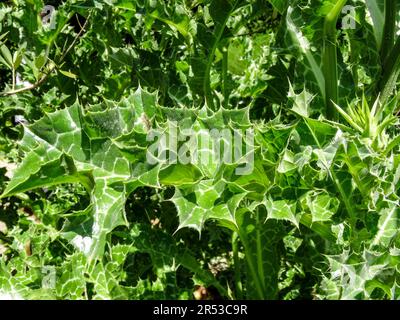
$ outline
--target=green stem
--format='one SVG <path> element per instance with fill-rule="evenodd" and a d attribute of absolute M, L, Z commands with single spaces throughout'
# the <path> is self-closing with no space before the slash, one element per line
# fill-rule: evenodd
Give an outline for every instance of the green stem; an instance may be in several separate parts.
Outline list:
<path fill-rule="evenodd" d="M 382 65 L 385 61 L 393 47 L 395 34 L 396 18 L 397 11 L 396 10 L 396 0 L 385 0 L 385 21 L 383 35 L 381 50 L 380 54 Z"/>
<path fill-rule="evenodd" d="M 251 253 L 249 245 L 247 241 L 247 238 L 244 233 L 239 231 L 239 236 L 244 248 L 246 260 L 249 268 L 250 274 L 251 277 L 255 285 L 257 293 L 258 299 L 264 300 L 264 292 L 262 288 L 261 282 L 258 276 L 256 268 L 252 259 Z"/>
<path fill-rule="evenodd" d="M 220 32 L 218 34 L 211 51 L 209 54 L 209 59 L 208 59 L 206 67 L 204 80 L 203 85 L 203 89 L 204 91 L 207 104 L 212 110 L 215 110 L 215 107 L 212 94 L 211 91 L 210 80 L 210 76 L 211 68 L 216 49 L 219 41 L 222 35 L 224 28 L 221 28 Z"/>
<path fill-rule="evenodd" d="M 238 233 L 234 232 L 233 231 L 232 240 L 232 250 L 233 254 L 234 270 L 235 294 L 236 299 L 243 299 L 243 293 L 240 268 L 239 251 L 239 238 Z"/>
<path fill-rule="evenodd" d="M 256 212 L 256 241 L 257 263 L 259 278 L 262 280 L 266 279 L 265 278 L 263 262 L 263 253 L 262 255 L 263 249 L 261 237 L 261 232 L 260 228 L 263 224 L 264 223 L 260 222 L 259 215 L 260 215 L 259 211 L 259 207 L 257 207 Z M 264 281 L 262 281 L 261 285 L 263 289 L 263 292 L 265 292 L 265 288 Z"/>
<path fill-rule="evenodd" d="M 338 82 L 337 59 L 337 49 L 336 45 L 337 39 L 337 33 L 336 26 L 339 15 L 344 5 L 346 4 L 347 0 L 338 0 L 335 5 L 327 15 L 325 18 L 324 27 L 324 39 L 322 63 L 322 67 L 325 80 L 325 92 L 326 114 L 328 119 L 336 119 L 336 111 L 333 105 L 338 102 Z"/>
<path fill-rule="evenodd" d="M 12 71 L 12 90 L 15 90 L 16 84 L 16 78 L 15 69 L 13 66 Z"/>
<path fill-rule="evenodd" d="M 389 98 L 393 91 L 396 85 L 397 80 L 400 73 L 400 36 L 398 36 L 396 42 L 391 51 L 387 57 L 383 66 L 383 71 L 381 79 L 379 84 L 379 88 L 381 92 L 380 97 L 380 102 L 385 102 Z"/>
<path fill-rule="evenodd" d="M 203 88 L 207 104 L 212 110 L 215 110 L 215 106 L 212 93 L 211 94 L 210 77 L 211 67 L 214 59 L 215 53 L 223 34 L 227 22 L 231 14 L 235 10 L 238 1 L 235 1 L 229 13 L 225 18 L 219 27 L 215 35 L 215 39 L 211 50 L 209 53 L 209 57 L 207 61 L 205 73 L 203 83 Z"/>
<path fill-rule="evenodd" d="M 335 185 L 337 190 L 338 190 L 347 211 L 348 212 L 351 226 L 350 230 L 354 230 L 355 225 L 356 221 L 356 215 L 353 209 L 353 207 L 346 193 L 343 189 L 338 178 L 337 179 L 336 173 L 332 170 L 329 169 L 330 174 L 333 181 Z"/>
<path fill-rule="evenodd" d="M 227 83 L 228 81 L 227 71 L 228 67 L 228 52 L 227 48 L 224 47 L 223 49 L 222 70 L 222 85 L 224 100 L 224 108 L 227 109 L 228 107 L 229 95 Z"/>

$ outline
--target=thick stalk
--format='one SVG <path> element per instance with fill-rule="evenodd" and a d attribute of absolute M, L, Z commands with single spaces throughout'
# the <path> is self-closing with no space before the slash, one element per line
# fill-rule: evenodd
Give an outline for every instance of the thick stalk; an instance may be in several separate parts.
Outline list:
<path fill-rule="evenodd" d="M 211 108 L 209 109 L 215 110 L 215 106 L 211 89 L 210 82 L 210 75 L 212 64 L 214 60 L 215 53 L 221 40 L 229 17 L 236 8 L 238 0 L 236 0 L 233 4 L 229 12 L 219 26 L 218 26 L 214 35 L 215 37 L 213 45 L 209 53 L 209 57 L 207 61 L 206 68 L 204 76 L 203 84 L 203 88 L 207 104 Z"/>
<path fill-rule="evenodd" d="M 222 55 L 223 53 L 222 66 L 222 82 L 224 101 L 224 108 L 227 109 L 228 107 L 229 94 L 228 89 L 228 76 L 227 72 L 228 68 L 228 49 L 224 47 L 223 50 Z"/>
<path fill-rule="evenodd" d="M 12 90 L 15 90 L 16 84 L 16 75 L 14 66 L 13 65 L 12 72 Z"/>
<path fill-rule="evenodd" d="M 322 67 L 325 80 L 325 92 L 326 114 L 327 118 L 332 120 L 336 118 L 336 112 L 334 104 L 338 102 L 338 82 L 337 59 L 337 49 L 336 45 L 337 39 L 336 32 L 337 34 L 336 26 L 339 15 L 344 5 L 346 4 L 347 0 L 338 0 L 337 2 L 325 18 L 324 27 L 324 42 L 322 63 Z"/>
<path fill-rule="evenodd" d="M 254 283 L 257 294 L 257 298 L 263 300 L 264 298 L 264 293 L 262 283 L 258 275 L 257 270 L 252 257 L 250 248 L 246 235 L 242 232 L 239 231 L 239 236 L 244 248 L 245 254 L 246 259 L 250 274 L 249 274 L 252 279 Z"/>
<path fill-rule="evenodd" d="M 216 38 L 211 50 L 206 66 L 205 74 L 204 78 L 203 87 L 207 104 L 212 110 L 215 110 L 215 106 L 211 89 L 210 82 L 210 76 L 211 68 L 216 50 L 223 33 L 227 19 L 224 22 L 224 27 L 221 27 L 219 31 L 216 35 Z"/>
<path fill-rule="evenodd" d="M 240 266 L 239 253 L 239 238 L 238 233 L 234 232 L 233 231 L 232 240 L 232 250 L 233 254 L 234 270 L 235 293 L 235 298 L 241 300 L 239 299 L 243 299 L 242 287 L 241 274 Z"/>
<path fill-rule="evenodd" d="M 266 245 L 262 241 L 262 234 L 260 228 L 263 224 L 262 219 L 260 219 L 260 217 L 259 206 L 256 210 L 256 239 L 257 265 L 259 278 L 263 281 L 262 284 L 263 291 L 265 292 L 264 280 L 265 278 L 263 260 L 263 251 L 266 248 L 262 248 Z"/>
<path fill-rule="evenodd" d="M 396 0 L 385 0 L 385 21 L 382 42 L 380 55 L 381 57 L 382 66 L 385 62 L 385 61 L 393 47 L 394 43 L 395 32 L 396 18 L 397 11 L 396 10 Z"/>

